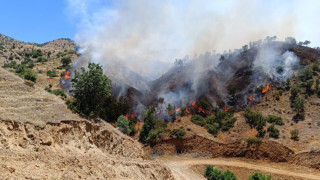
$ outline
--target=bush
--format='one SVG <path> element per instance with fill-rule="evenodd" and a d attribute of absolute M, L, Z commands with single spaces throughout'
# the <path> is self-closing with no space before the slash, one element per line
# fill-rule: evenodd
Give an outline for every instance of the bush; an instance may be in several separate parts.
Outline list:
<path fill-rule="evenodd" d="M 265 176 L 265 175 L 261 173 L 256 172 L 250 176 L 249 179 L 250 180 L 271 180 L 271 176 Z"/>
<path fill-rule="evenodd" d="M 88 71 L 85 70 L 85 68 L 81 68 L 81 74 L 76 71 L 73 79 L 71 80 L 73 88 L 70 92 L 73 94 L 75 100 L 72 103 L 68 103 L 70 108 L 84 116 L 88 116 L 93 113 L 96 115 L 101 115 L 101 113 L 105 111 L 103 109 L 107 100 L 107 99 L 111 97 L 111 82 L 107 76 L 103 74 L 103 69 L 99 64 L 89 63 L 88 66 Z"/>
<path fill-rule="evenodd" d="M 162 135 L 162 134 L 166 128 L 166 123 L 162 121 L 156 119 L 154 111 L 154 108 L 150 107 L 146 110 L 144 114 L 144 124 L 140 132 L 140 136 L 139 139 L 141 142 L 153 145 Z"/>
<path fill-rule="evenodd" d="M 11 61 L 10 63 L 6 63 L 1 67 L 6 68 L 16 68 L 17 64 L 16 61 Z"/>
<path fill-rule="evenodd" d="M 224 172 L 217 169 L 210 165 L 208 165 L 205 171 L 204 176 L 209 180 L 238 180 L 238 179 L 233 173 L 228 170 Z"/>
<path fill-rule="evenodd" d="M 296 86 L 294 87 L 292 87 L 290 93 L 291 91 L 291 95 L 290 98 L 292 101 L 297 97 L 300 92 L 300 88 Z"/>
<path fill-rule="evenodd" d="M 65 92 L 63 90 L 59 89 L 56 89 L 51 92 L 57 96 L 60 96 L 64 98 L 66 98 L 67 97 Z"/>
<path fill-rule="evenodd" d="M 24 73 L 24 79 L 29 80 L 35 82 L 36 82 L 37 78 L 37 74 L 32 71 L 33 70 L 27 69 Z"/>
<path fill-rule="evenodd" d="M 219 125 L 216 123 L 212 124 L 208 124 L 207 126 L 208 132 L 209 133 L 215 136 L 218 134 L 219 130 Z"/>
<path fill-rule="evenodd" d="M 42 54 L 41 50 L 37 49 L 39 50 L 32 50 L 31 53 L 32 58 L 37 58 L 41 56 L 42 56 Z"/>
<path fill-rule="evenodd" d="M 129 135 L 131 132 L 130 125 L 130 121 L 124 116 L 122 115 L 118 117 L 116 127 L 118 127 L 120 131 L 124 133 L 125 134 Z"/>
<path fill-rule="evenodd" d="M 281 117 L 276 116 L 272 115 L 268 115 L 267 120 L 267 122 L 278 125 L 284 125 L 284 123 Z"/>
<path fill-rule="evenodd" d="M 310 67 L 305 67 L 305 68 L 300 71 L 299 70 L 298 76 L 301 81 L 304 82 L 310 79 L 312 79 L 313 71 Z"/>
<path fill-rule="evenodd" d="M 263 138 L 265 135 L 266 131 L 261 129 L 262 130 L 258 130 L 257 138 L 258 137 L 259 138 Z"/>
<path fill-rule="evenodd" d="M 51 69 L 53 70 L 48 70 L 47 72 L 47 76 L 52 77 L 58 77 L 56 70 L 57 69 Z"/>
<path fill-rule="evenodd" d="M 202 116 L 198 115 L 194 115 L 191 117 L 191 121 L 195 124 L 202 126 L 204 126 L 206 124 L 205 120 Z"/>
<path fill-rule="evenodd" d="M 257 112 L 252 112 L 250 108 L 246 108 L 245 111 L 245 115 L 244 115 L 246 119 L 246 121 L 250 126 L 251 128 L 255 127 L 258 131 L 264 128 L 262 127 L 265 126 L 266 122 L 266 121 L 263 117 L 261 113 Z"/>
<path fill-rule="evenodd" d="M 170 132 L 170 136 L 176 136 L 176 138 L 182 139 L 185 135 L 186 134 L 185 130 L 181 129 L 174 129 Z"/>
<path fill-rule="evenodd" d="M 295 129 L 290 132 L 291 134 L 291 139 L 296 140 L 300 139 L 299 138 L 299 130 L 297 129 Z"/>
<path fill-rule="evenodd" d="M 47 62 L 48 61 L 45 57 L 41 56 L 40 55 L 37 59 L 37 62 Z"/>
<path fill-rule="evenodd" d="M 279 130 L 278 129 L 273 126 L 275 125 L 270 125 L 272 126 L 269 126 L 267 130 L 269 133 L 269 137 L 275 138 L 275 139 L 279 138 Z"/>
<path fill-rule="evenodd" d="M 246 141 L 248 144 L 249 145 L 253 145 L 260 144 L 262 142 L 260 138 L 252 137 L 248 138 L 247 137 Z"/>
<path fill-rule="evenodd" d="M 207 111 L 212 107 L 210 103 L 204 98 L 201 98 L 197 103 L 199 107 L 201 107 L 206 111 Z"/>
<path fill-rule="evenodd" d="M 314 80 L 312 79 L 310 79 L 306 81 L 304 85 L 306 89 L 306 91 L 309 95 L 310 94 L 312 93 L 312 89 L 311 89 L 314 82 Z"/>
<path fill-rule="evenodd" d="M 225 106 L 225 102 L 221 99 L 217 99 L 216 102 L 216 103 L 219 108 L 223 108 Z"/>
<path fill-rule="evenodd" d="M 294 99 L 294 101 L 292 105 L 293 109 L 297 114 L 302 114 L 300 113 L 304 112 L 304 106 L 305 100 L 303 98 L 297 97 Z"/>
<path fill-rule="evenodd" d="M 70 66 L 68 65 L 72 62 L 70 57 L 63 57 L 61 60 L 63 68 L 64 67 Z"/>
<path fill-rule="evenodd" d="M 320 71 L 320 68 L 318 64 L 313 64 L 312 66 L 312 70 L 315 71 L 313 72 Z"/>

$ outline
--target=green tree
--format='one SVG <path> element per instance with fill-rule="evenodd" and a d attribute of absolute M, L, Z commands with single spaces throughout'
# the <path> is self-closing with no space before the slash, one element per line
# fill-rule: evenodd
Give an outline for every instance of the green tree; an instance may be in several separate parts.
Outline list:
<path fill-rule="evenodd" d="M 313 92 L 312 89 L 311 89 L 314 82 L 314 80 L 312 79 L 307 80 L 305 83 L 306 91 L 309 95 L 310 94 Z"/>
<path fill-rule="evenodd" d="M 139 140 L 144 143 L 147 143 L 147 139 L 151 130 L 155 128 L 156 120 L 155 114 L 154 113 L 154 109 L 153 107 L 149 107 L 144 113 L 144 123 L 142 128 L 140 132 L 140 135 Z"/>
<path fill-rule="evenodd" d="M 304 106 L 305 100 L 303 98 L 297 97 L 296 97 L 293 104 L 293 110 L 298 114 L 300 114 L 304 112 Z"/>
<path fill-rule="evenodd" d="M 70 57 L 63 57 L 61 60 L 62 66 L 65 67 L 69 66 L 71 62 L 72 62 Z"/>
<path fill-rule="evenodd" d="M 85 70 L 85 68 L 81 68 L 81 73 L 75 71 L 75 75 L 72 81 L 73 88 L 71 91 L 75 99 L 72 103 L 71 107 L 80 114 L 88 117 L 90 115 L 99 115 L 103 111 L 103 107 L 105 102 L 111 95 L 111 82 L 107 76 L 103 74 L 103 69 L 99 64 L 89 63 L 88 66 L 88 71 Z"/>
<path fill-rule="evenodd" d="M 118 117 L 116 127 L 120 128 L 119 129 L 119 130 L 128 135 L 131 134 L 130 123 L 130 121 L 124 116 L 122 115 Z"/>
<path fill-rule="evenodd" d="M 305 67 L 305 68 L 300 71 L 299 70 L 298 76 L 300 80 L 304 82 L 310 79 L 312 79 L 313 72 L 312 68 L 308 67 Z"/>
<path fill-rule="evenodd" d="M 24 74 L 24 78 L 31 81 L 36 82 L 37 78 L 37 74 L 32 71 L 33 70 L 27 69 Z"/>
<path fill-rule="evenodd" d="M 284 125 L 284 123 L 281 117 L 276 116 L 272 115 L 268 115 L 267 120 L 267 122 L 278 125 Z"/>
<path fill-rule="evenodd" d="M 185 130 L 181 129 L 174 129 L 170 132 L 170 136 L 175 136 L 179 139 L 182 139 L 185 135 L 186 134 Z"/>

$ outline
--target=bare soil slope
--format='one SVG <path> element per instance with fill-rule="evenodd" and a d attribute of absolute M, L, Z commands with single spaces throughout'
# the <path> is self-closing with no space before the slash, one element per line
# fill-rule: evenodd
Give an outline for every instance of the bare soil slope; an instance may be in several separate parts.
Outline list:
<path fill-rule="evenodd" d="M 171 172 L 168 168 L 155 161 L 143 160 L 144 152 L 140 143 L 124 135 L 109 124 L 105 123 L 95 124 L 87 121 L 70 112 L 67 108 L 63 100 L 58 97 L 47 92 L 38 86 L 27 83 L 22 79 L 0 68 L 0 173 L 0 179 L 114 179 L 172 179 Z"/>

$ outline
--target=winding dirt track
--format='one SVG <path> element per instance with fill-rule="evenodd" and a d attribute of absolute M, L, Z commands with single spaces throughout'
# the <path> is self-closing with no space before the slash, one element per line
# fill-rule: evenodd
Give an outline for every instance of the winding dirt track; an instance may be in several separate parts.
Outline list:
<path fill-rule="evenodd" d="M 186 179 L 206 179 L 202 175 L 195 172 L 192 169 L 193 166 L 206 165 L 210 164 L 216 166 L 220 166 L 218 167 L 225 166 L 235 168 L 239 168 L 261 172 L 269 174 L 277 175 L 291 179 L 301 179 L 320 180 L 320 172 L 314 169 L 313 169 L 287 164 L 271 163 L 259 161 L 251 162 L 245 160 L 221 158 L 208 159 L 190 158 L 182 158 L 174 157 L 176 158 L 168 157 L 162 157 L 158 159 L 158 160 L 169 167 L 174 175 L 175 179 L 179 180 Z"/>

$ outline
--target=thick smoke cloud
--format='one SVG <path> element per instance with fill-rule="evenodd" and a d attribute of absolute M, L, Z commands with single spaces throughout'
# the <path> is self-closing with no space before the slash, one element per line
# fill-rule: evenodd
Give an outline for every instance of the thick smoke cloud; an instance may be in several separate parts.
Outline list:
<path fill-rule="evenodd" d="M 190 98 L 196 98 L 206 86 L 203 83 L 208 72 L 215 71 L 215 74 L 223 74 L 223 78 L 217 77 L 215 88 L 221 98 L 226 96 L 226 82 L 235 74 L 234 70 L 240 65 L 233 62 L 231 57 L 228 67 L 216 68 L 220 61 L 221 54 L 229 54 L 240 53 L 236 49 L 250 42 L 265 38 L 267 36 L 275 35 L 280 39 L 290 36 L 295 37 L 299 40 L 310 38 L 320 45 L 320 40 L 312 37 L 318 37 L 316 33 L 310 30 L 310 24 L 320 24 L 317 19 L 318 11 L 314 8 L 319 1 L 285 1 L 275 0 L 271 1 L 253 0 L 246 0 L 240 1 L 236 0 L 222 1 L 203 0 L 197 1 L 176 1 L 170 0 L 154 1 L 136 0 L 132 1 L 116 0 L 112 1 L 94 0 L 69 0 L 69 10 L 72 15 L 79 23 L 79 29 L 76 40 L 80 48 L 81 57 L 75 66 L 86 66 L 88 61 L 102 64 L 105 72 L 113 81 L 116 86 L 120 87 L 119 92 L 126 92 L 126 87 L 131 86 L 142 92 L 150 92 L 150 82 L 159 77 L 171 67 L 175 59 L 181 59 L 193 62 L 185 75 L 189 81 L 193 94 Z M 268 77 L 277 81 L 282 81 L 292 75 L 292 66 L 299 60 L 290 52 L 283 52 L 273 47 L 267 47 L 261 46 L 254 61 L 253 68 L 262 70 Z M 183 105 L 189 101 L 184 90 L 173 93 L 164 91 L 157 95 Z M 213 96 L 211 102 L 215 101 Z M 259 80 L 255 81 L 263 83 Z"/>

